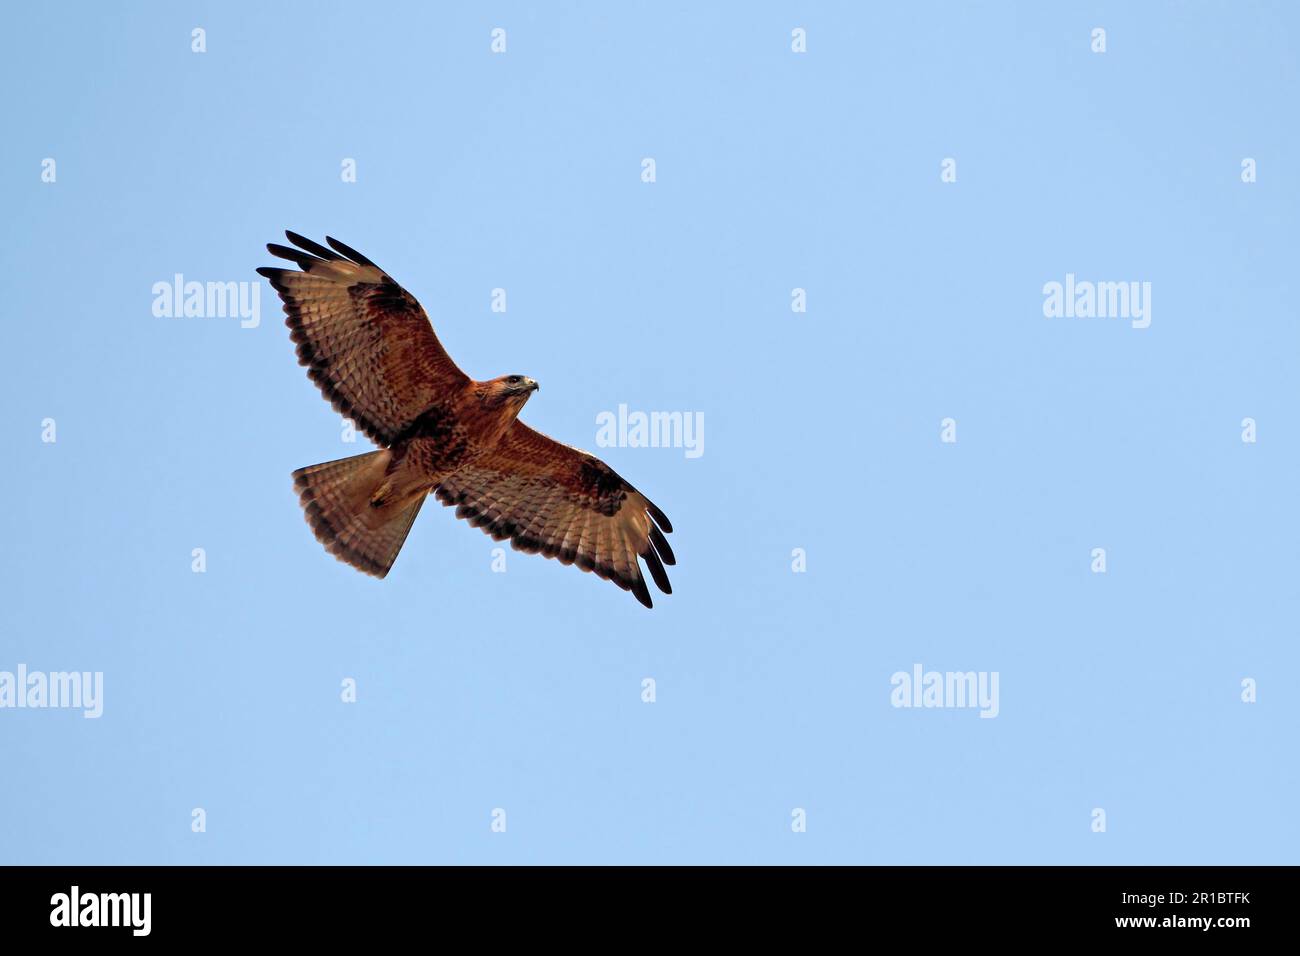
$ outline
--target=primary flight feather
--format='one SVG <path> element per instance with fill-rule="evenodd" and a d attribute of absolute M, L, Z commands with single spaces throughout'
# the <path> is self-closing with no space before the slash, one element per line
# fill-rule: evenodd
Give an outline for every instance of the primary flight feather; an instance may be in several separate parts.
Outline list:
<path fill-rule="evenodd" d="M 387 576 L 427 495 L 431 493 L 474 526 L 524 552 L 539 553 L 594 573 L 633 593 L 647 609 L 653 605 L 638 557 L 663 593 L 672 593 L 664 566 L 676 561 L 664 535 L 673 529 L 663 512 L 598 458 L 534 431 L 516 418 L 538 385 L 533 379 L 515 374 L 479 382 L 464 374 L 446 354 L 420 304 L 378 266 L 343 243 L 327 237 L 328 247 L 287 231 L 292 247 L 268 243 L 270 253 L 296 263 L 300 270 L 259 267 L 281 298 L 300 361 L 326 398 L 381 448 L 375 452 L 302 468 L 292 474 L 311 530 L 330 553 L 370 575 Z"/>

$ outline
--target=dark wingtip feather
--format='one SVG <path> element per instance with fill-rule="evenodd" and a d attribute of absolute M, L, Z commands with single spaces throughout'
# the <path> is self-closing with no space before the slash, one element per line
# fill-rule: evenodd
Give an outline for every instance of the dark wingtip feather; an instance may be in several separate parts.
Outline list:
<path fill-rule="evenodd" d="M 653 603 L 648 589 L 643 578 L 639 576 L 631 583 L 631 590 L 641 604 L 649 609 L 653 607 Z"/>
<path fill-rule="evenodd" d="M 272 255 L 295 262 L 304 270 L 322 261 L 318 258 L 300 250 L 273 243 L 268 243 L 267 248 Z"/>
<path fill-rule="evenodd" d="M 647 546 L 640 556 L 645 562 L 658 588 L 665 594 L 671 594 L 672 590 L 670 582 L 658 555 L 652 546 Z"/>
<path fill-rule="evenodd" d="M 326 241 L 335 251 L 341 254 L 357 264 L 379 268 L 376 264 L 347 245 L 327 235 Z"/>
<path fill-rule="evenodd" d="M 277 280 L 286 270 L 272 267 L 258 267 L 255 271 L 260 275 L 270 280 Z"/>
<path fill-rule="evenodd" d="M 666 516 L 654 503 L 647 500 L 647 509 L 654 520 L 662 529 L 664 533 L 672 533 L 672 528 L 671 523 Z"/>
<path fill-rule="evenodd" d="M 284 234 L 293 244 L 320 258 L 330 261 L 341 261 L 343 256 L 305 237 L 287 229 Z"/>
<path fill-rule="evenodd" d="M 649 538 L 655 550 L 665 565 L 672 566 L 676 564 L 675 556 L 671 547 L 661 531 L 652 523 L 649 529 Z"/>

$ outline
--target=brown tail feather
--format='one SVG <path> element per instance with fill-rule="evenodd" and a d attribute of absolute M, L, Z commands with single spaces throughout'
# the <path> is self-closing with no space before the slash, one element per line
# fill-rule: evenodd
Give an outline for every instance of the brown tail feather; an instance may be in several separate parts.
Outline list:
<path fill-rule="evenodd" d="M 331 554 L 364 572 L 380 578 L 385 577 L 395 560 L 424 501 L 424 494 L 406 501 L 375 506 L 371 497 L 384 480 L 391 453 L 385 449 L 375 452 L 301 468 L 293 473 L 294 483 L 307 519 L 316 537 Z"/>

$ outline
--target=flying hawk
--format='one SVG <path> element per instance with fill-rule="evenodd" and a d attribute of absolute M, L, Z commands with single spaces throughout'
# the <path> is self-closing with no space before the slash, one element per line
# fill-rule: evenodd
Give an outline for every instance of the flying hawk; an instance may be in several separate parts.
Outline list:
<path fill-rule="evenodd" d="M 294 233 L 285 232 L 294 248 L 268 243 L 269 253 L 296 263 L 300 270 L 258 267 L 281 297 L 298 358 L 327 399 L 381 448 L 370 453 L 301 468 L 292 477 L 308 522 L 327 551 L 362 571 L 383 579 L 391 568 L 426 497 L 431 492 L 470 524 L 522 551 L 557 559 L 616 583 L 648 608 L 653 606 L 638 556 L 662 593 L 672 593 L 664 566 L 676 563 L 664 535 L 673 529 L 663 512 L 600 459 L 534 431 L 516 418 L 539 384 L 520 374 L 476 382 L 459 369 L 447 355 L 418 301 L 373 262 L 329 236 L 328 248 Z"/>

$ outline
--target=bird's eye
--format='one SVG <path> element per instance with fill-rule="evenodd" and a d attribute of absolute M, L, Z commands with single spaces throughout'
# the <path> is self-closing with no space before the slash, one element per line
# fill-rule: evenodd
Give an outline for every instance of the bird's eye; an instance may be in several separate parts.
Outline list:
<path fill-rule="evenodd" d="M 521 377 L 517 375 L 512 375 L 507 378 L 507 383 L 513 385 L 521 383 Z"/>

